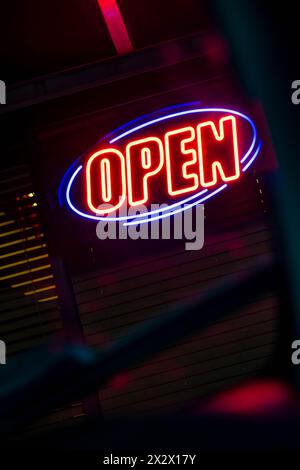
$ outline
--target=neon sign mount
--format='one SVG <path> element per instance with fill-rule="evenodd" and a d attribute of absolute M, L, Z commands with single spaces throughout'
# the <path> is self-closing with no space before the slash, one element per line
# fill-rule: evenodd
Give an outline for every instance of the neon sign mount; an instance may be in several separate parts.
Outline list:
<path fill-rule="evenodd" d="M 65 187 L 65 199 L 70 209 L 80 216 L 91 220 L 122 221 L 126 225 L 135 225 L 166 217 L 199 204 L 217 195 L 248 170 L 258 155 L 262 144 L 258 139 L 255 125 L 249 117 L 239 111 L 223 108 L 197 108 L 168 113 L 151 119 L 151 114 L 147 120 L 126 130 L 126 125 L 118 129 L 114 136 L 110 134 L 108 144 L 91 155 L 85 164 L 79 164 L 73 171 Z M 122 204 L 127 196 L 131 206 L 138 206 L 149 200 L 149 184 L 162 174 L 165 174 L 168 196 L 177 198 L 185 194 L 191 194 L 165 207 L 133 216 L 111 216 Z M 178 120 L 178 118 L 186 119 L 191 115 L 200 116 L 205 113 L 215 118 L 197 122 L 198 123 L 172 127 L 161 136 L 154 133 L 129 141 L 120 151 L 120 145 L 131 136 L 150 129 L 163 123 L 165 129 L 166 121 Z M 80 177 L 85 179 L 85 183 L 88 212 L 74 203 L 74 185 Z M 251 137 L 248 147 L 241 152 L 238 131 L 239 120 L 250 128 Z M 218 159 L 210 156 L 209 149 L 218 149 L 226 145 L 230 148 L 230 165 L 226 168 L 227 163 L 222 157 Z M 110 209 L 99 209 L 98 199 L 99 187 L 101 195 L 101 203 L 111 204 Z M 118 204 L 114 199 L 114 191 L 118 187 L 118 197 Z M 93 179 L 96 173 L 98 180 L 95 191 Z M 118 142 L 118 148 L 111 147 Z M 134 173 L 139 170 L 138 177 Z M 119 179 L 115 179 L 118 173 Z"/>

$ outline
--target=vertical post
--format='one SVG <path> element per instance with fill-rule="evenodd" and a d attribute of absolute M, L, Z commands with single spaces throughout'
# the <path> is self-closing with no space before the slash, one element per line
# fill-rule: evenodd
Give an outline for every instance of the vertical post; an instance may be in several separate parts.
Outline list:
<path fill-rule="evenodd" d="M 285 344 L 281 352 L 285 357 L 285 369 L 291 369 L 291 340 L 300 338 L 300 251 L 299 247 L 300 233 L 300 213 L 299 209 L 300 191 L 299 181 L 300 167 L 300 148 L 299 129 L 295 107 L 291 104 L 290 87 L 287 71 L 284 66 L 286 57 L 283 45 L 282 29 L 277 33 L 261 2 L 253 0 L 246 0 L 242 2 L 238 0 L 214 0 L 215 14 L 229 42 L 234 60 L 241 77 L 253 97 L 258 98 L 263 104 L 279 164 L 280 174 L 273 178 L 272 184 L 274 192 L 273 198 L 277 212 L 276 216 L 280 224 L 280 252 L 282 265 L 285 270 L 283 295 L 284 301 L 281 310 L 281 321 L 286 324 L 289 320 L 293 329 L 284 340 Z M 300 386 L 300 377 L 296 376 L 296 381 Z M 282 5 L 282 9 L 289 7 Z"/>
<path fill-rule="evenodd" d="M 40 149 L 38 143 L 38 135 L 36 134 L 28 138 L 29 155 L 35 155 L 35 162 L 38 161 L 40 165 L 34 165 L 32 169 L 32 174 L 34 181 L 34 185 L 37 189 L 39 195 L 39 199 L 44 210 L 40 214 L 47 236 L 47 240 L 49 247 L 51 263 L 58 299 L 60 314 L 63 326 L 64 336 L 68 342 L 78 345 L 85 345 L 85 338 L 75 296 L 70 274 L 68 273 L 67 264 L 63 258 L 60 248 L 59 237 L 56 228 L 58 220 L 55 209 L 56 205 L 51 201 L 51 197 L 47 187 L 47 183 L 43 175 L 42 167 L 39 166 L 43 164 L 36 156 L 40 155 Z M 97 393 L 83 399 L 83 406 L 86 412 L 89 417 L 98 416 L 102 415 L 99 397 Z"/>

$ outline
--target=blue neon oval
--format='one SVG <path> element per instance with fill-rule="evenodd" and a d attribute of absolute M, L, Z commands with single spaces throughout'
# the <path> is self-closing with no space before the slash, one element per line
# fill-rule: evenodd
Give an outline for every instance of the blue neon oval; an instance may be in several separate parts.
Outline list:
<path fill-rule="evenodd" d="M 228 185 L 223 183 L 211 190 L 204 189 L 190 196 L 168 206 L 168 207 L 132 216 L 112 217 L 102 217 L 83 212 L 76 208 L 71 199 L 71 192 L 74 182 L 84 166 L 78 165 L 72 174 L 66 188 L 66 201 L 71 210 L 80 216 L 91 220 L 102 221 L 130 221 L 124 225 L 134 225 L 148 222 L 164 218 L 170 216 L 169 211 L 178 212 L 186 210 L 209 199 L 225 189 Z M 145 128 L 166 120 L 185 115 L 212 112 L 230 113 L 239 117 L 248 122 L 252 130 L 252 139 L 249 147 L 240 160 L 242 167 L 242 172 L 247 171 L 259 153 L 261 146 L 261 141 L 258 141 L 256 126 L 250 118 L 241 112 L 225 108 L 195 108 L 164 115 L 155 119 L 151 119 L 143 123 L 133 127 L 117 135 L 108 142 L 112 144 L 128 136 Z M 124 129 L 125 125 L 110 134 L 111 136 L 119 131 Z M 191 200 L 193 203 L 187 205 L 187 207 L 178 208 L 183 204 L 189 203 Z"/>

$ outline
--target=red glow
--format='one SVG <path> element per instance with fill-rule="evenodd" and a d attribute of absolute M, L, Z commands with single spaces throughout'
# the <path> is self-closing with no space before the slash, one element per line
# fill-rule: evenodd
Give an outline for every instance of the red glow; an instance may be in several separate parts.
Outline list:
<path fill-rule="evenodd" d="M 200 408 L 198 412 L 241 414 L 253 414 L 273 412 L 275 410 L 284 408 L 293 404 L 295 397 L 291 389 L 285 384 L 281 382 L 273 380 L 262 380 L 243 385 L 231 390 L 226 391 L 219 394 L 214 398 L 205 406 Z"/>
<path fill-rule="evenodd" d="M 130 374 L 126 372 L 122 372 L 114 377 L 113 378 L 109 383 L 108 386 L 112 387 L 114 390 L 119 391 L 123 390 L 124 389 L 129 385 L 130 379 Z"/>
<path fill-rule="evenodd" d="M 129 206 L 138 206 L 147 202 L 155 193 L 155 184 L 159 177 L 160 190 L 164 191 L 167 197 L 175 197 L 181 194 L 194 192 L 202 188 L 214 186 L 222 182 L 229 182 L 240 178 L 240 165 L 236 119 L 233 115 L 229 115 L 215 121 L 204 121 L 193 126 L 181 127 L 170 130 L 159 136 L 152 136 L 131 141 L 126 145 L 123 151 L 113 148 L 106 148 L 91 155 L 86 164 L 86 193 L 87 205 L 92 212 L 98 215 L 103 215 L 115 212 L 124 202 L 127 195 Z M 111 204 L 111 207 L 99 209 L 99 204 Z"/>
<path fill-rule="evenodd" d="M 127 53 L 133 50 L 133 49 L 127 30 L 118 6 L 116 0 L 98 0 L 98 4 L 101 10 L 113 42 L 116 49 L 119 54 Z"/>

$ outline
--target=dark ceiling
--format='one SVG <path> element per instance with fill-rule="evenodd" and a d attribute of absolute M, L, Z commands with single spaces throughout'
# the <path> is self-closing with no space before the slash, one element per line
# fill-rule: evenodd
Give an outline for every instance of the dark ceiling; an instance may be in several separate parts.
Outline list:
<path fill-rule="evenodd" d="M 116 54 L 116 50 L 109 34 L 97 0 L 54 0 L 50 2 L 38 0 L 17 0 L 12 2 L 8 1 L 1 5 L 1 20 L 0 39 L 2 45 L 1 56 L 1 78 L 9 83 L 23 81 L 38 76 L 110 57 Z M 134 48 L 141 48 L 156 43 L 207 28 L 207 19 L 204 13 L 203 3 L 198 0 L 134 0 L 118 0 L 118 4 Z"/>

